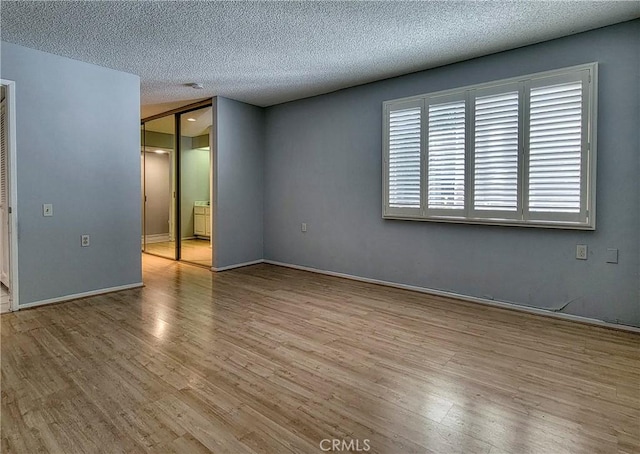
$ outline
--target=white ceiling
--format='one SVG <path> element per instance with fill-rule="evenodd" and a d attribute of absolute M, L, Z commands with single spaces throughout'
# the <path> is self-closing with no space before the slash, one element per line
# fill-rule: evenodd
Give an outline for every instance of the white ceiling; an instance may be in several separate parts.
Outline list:
<path fill-rule="evenodd" d="M 271 105 L 518 47 L 640 17 L 640 2 L 592 1 L 485 1 L 481 2 L 429 1 L 408 2 L 392 1 L 370 2 L 351 1 L 337 2 L 168 2 L 164 1 L 138 2 L 14 2 L 2 0 L 1 37 L 5 41 L 140 75 L 143 117 L 207 97 L 220 95 L 261 106 Z M 204 90 L 195 90 L 185 85 L 194 82 L 204 83 Z"/>

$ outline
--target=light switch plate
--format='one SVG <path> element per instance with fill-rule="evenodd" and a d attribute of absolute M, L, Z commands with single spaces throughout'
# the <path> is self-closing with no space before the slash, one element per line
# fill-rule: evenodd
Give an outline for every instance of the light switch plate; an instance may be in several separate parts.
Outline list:
<path fill-rule="evenodd" d="M 606 262 L 609 263 L 617 264 L 618 262 L 618 249 L 612 248 L 608 248 L 606 254 Z"/>
<path fill-rule="evenodd" d="M 51 204 L 43 204 L 43 216 L 45 217 L 49 217 L 53 216 L 53 205 Z"/>

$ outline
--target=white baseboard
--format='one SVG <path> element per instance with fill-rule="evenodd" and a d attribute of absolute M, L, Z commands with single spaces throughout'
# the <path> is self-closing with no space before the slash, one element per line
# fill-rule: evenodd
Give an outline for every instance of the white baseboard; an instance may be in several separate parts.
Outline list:
<path fill-rule="evenodd" d="M 212 267 L 211 270 L 215 272 L 219 272 L 233 269 L 262 263 L 266 262 L 262 259 L 258 260 L 241 263 L 227 266 L 218 268 Z"/>
<path fill-rule="evenodd" d="M 125 290 L 143 287 L 143 282 L 131 284 L 101 289 L 91 291 L 63 296 L 19 305 L 18 309 L 23 309 L 67 301 L 110 293 Z"/>
<path fill-rule="evenodd" d="M 605 327 L 637 333 L 640 333 L 640 327 L 630 326 L 632 325 L 617 324 L 581 316 L 556 312 L 544 309 L 521 305 L 514 303 L 493 300 L 445 291 L 375 279 L 303 266 L 270 260 L 263 260 L 264 263 L 317 273 L 337 277 L 363 282 L 381 285 L 433 295 L 447 297 L 497 307 L 566 320 Z"/>

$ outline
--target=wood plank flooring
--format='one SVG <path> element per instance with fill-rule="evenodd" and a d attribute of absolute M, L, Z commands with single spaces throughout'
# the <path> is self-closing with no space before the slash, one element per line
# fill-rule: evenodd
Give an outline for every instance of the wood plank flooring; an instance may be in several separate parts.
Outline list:
<path fill-rule="evenodd" d="M 336 439 L 352 452 L 401 453 L 640 453 L 640 335 L 615 331 L 268 265 L 258 265 L 217 274 L 195 267 L 145 255 L 143 288 L 1 315 L 1 447 L 3 453 L 207 453 L 321 453 Z"/>
<path fill-rule="evenodd" d="M 181 242 L 181 259 L 187 262 L 208 267 L 212 267 L 212 245 L 209 239 L 183 239 Z M 147 243 L 146 248 L 146 252 L 168 258 L 175 258 L 175 248 L 176 246 L 174 241 L 166 241 L 168 242 Z"/>

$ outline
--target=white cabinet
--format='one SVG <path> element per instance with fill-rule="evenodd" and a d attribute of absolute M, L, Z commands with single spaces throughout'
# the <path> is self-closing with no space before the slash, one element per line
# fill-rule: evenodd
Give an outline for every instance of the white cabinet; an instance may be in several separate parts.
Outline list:
<path fill-rule="evenodd" d="M 205 216 L 202 214 L 195 214 L 194 212 L 194 234 L 199 236 L 203 236 L 206 232 L 205 227 Z"/>
<path fill-rule="evenodd" d="M 211 233 L 211 225 L 210 206 L 194 206 L 194 235 L 198 237 L 210 237 Z"/>

